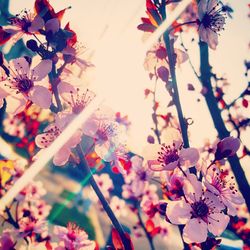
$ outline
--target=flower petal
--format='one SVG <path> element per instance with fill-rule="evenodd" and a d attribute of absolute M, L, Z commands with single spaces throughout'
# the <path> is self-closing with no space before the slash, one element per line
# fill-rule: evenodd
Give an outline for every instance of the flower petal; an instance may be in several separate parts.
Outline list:
<path fill-rule="evenodd" d="M 195 166 L 199 159 L 199 151 L 195 148 L 184 148 L 182 149 L 181 150 L 179 156 L 180 157 L 180 161 L 181 165 L 188 167 L 190 167 Z"/>
<path fill-rule="evenodd" d="M 47 32 L 50 31 L 53 33 L 54 33 L 58 32 L 60 27 L 60 23 L 58 19 L 57 18 L 53 18 L 53 19 L 48 20 L 45 25 L 45 29 Z"/>
<path fill-rule="evenodd" d="M 32 22 L 30 28 L 29 26 L 28 31 L 32 33 L 38 31 L 38 30 L 43 28 L 44 24 L 44 21 L 42 17 L 39 16 L 41 15 L 36 15 L 36 16 Z"/>
<path fill-rule="evenodd" d="M 186 225 L 183 230 L 183 238 L 186 243 L 200 243 L 206 241 L 207 237 L 207 224 L 202 220 L 196 219 L 198 218 L 192 218 L 194 219 L 190 219 Z"/>
<path fill-rule="evenodd" d="M 26 103 L 26 99 L 24 98 L 17 98 L 13 96 L 7 96 L 6 99 L 7 104 L 6 111 L 6 112 L 14 115 L 19 113 L 23 111 L 25 109 Z"/>
<path fill-rule="evenodd" d="M 46 77 L 51 71 L 52 69 L 52 61 L 47 59 L 48 60 L 42 60 L 37 66 L 32 69 L 32 73 L 33 75 L 32 79 L 35 81 L 39 81 Z"/>
<path fill-rule="evenodd" d="M 208 230 L 216 236 L 222 235 L 221 234 L 226 228 L 229 222 L 229 216 L 221 212 L 222 213 L 214 213 L 209 215 L 208 220 Z"/>
<path fill-rule="evenodd" d="M 180 201 L 169 201 L 167 205 L 167 209 L 166 214 L 171 223 L 176 224 L 184 224 L 188 222 L 191 217 L 191 206 L 183 200 L 178 200 Z"/>
<path fill-rule="evenodd" d="M 186 197 L 190 202 L 194 202 L 201 199 L 202 193 L 202 183 L 196 179 L 198 178 L 193 174 L 189 174 L 187 179 L 186 179 L 182 182 L 184 183 L 183 188 L 184 193 Z"/>
<path fill-rule="evenodd" d="M 27 60 L 23 57 L 19 58 L 12 60 L 13 65 L 15 70 L 17 71 L 19 75 L 23 76 L 27 76 L 28 75 L 30 70 L 30 66 Z"/>
<path fill-rule="evenodd" d="M 53 161 L 54 165 L 58 166 L 62 166 L 66 164 L 69 158 L 71 153 L 70 149 L 66 147 L 62 147 L 55 155 L 53 159 Z"/>
<path fill-rule="evenodd" d="M 49 108 L 51 104 L 52 96 L 51 92 L 46 88 L 42 86 L 37 85 L 36 87 L 35 85 L 29 93 L 29 97 L 31 101 L 42 108 L 47 109 Z"/>

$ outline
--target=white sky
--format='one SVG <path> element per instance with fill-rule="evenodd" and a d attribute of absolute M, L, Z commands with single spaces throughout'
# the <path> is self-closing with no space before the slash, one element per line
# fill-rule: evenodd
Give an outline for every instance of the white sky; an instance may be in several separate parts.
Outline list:
<path fill-rule="evenodd" d="M 96 73 L 95 84 L 97 89 L 100 94 L 105 96 L 107 102 L 116 111 L 120 111 L 125 114 L 128 114 L 132 124 L 130 142 L 132 149 L 140 153 L 146 141 L 146 138 L 149 133 L 151 124 L 151 103 L 144 100 L 144 88 L 153 88 L 153 82 L 149 81 L 147 74 L 143 68 L 143 62 L 145 54 L 142 48 L 142 38 L 143 32 L 137 30 L 136 27 L 140 22 L 140 17 L 145 16 L 145 0 L 50 0 L 51 3 L 57 11 L 68 6 L 73 6 L 67 12 L 64 18 L 64 22 L 70 21 L 72 28 L 77 31 L 78 35 L 80 41 L 92 49 L 97 47 L 96 56 L 94 62 L 96 66 Z M 215 52 L 211 52 L 211 63 L 219 73 L 228 77 L 229 81 L 232 85 L 228 91 L 229 98 L 233 98 L 245 88 L 247 81 L 244 77 L 245 68 L 243 62 L 249 52 L 248 45 L 250 38 L 250 34 L 248 28 L 250 20 L 247 17 L 249 11 L 247 0 L 235 1 L 228 1 L 235 11 L 233 21 L 227 20 L 226 30 L 221 35 L 220 40 L 220 44 Z M 200 86 L 189 67 L 188 63 L 185 63 L 178 73 L 178 82 L 181 94 L 181 99 L 185 116 L 193 118 L 194 122 L 190 129 L 191 139 L 191 144 L 195 146 L 200 146 L 205 138 L 216 136 L 205 102 L 202 97 L 195 93 L 186 91 L 186 83 L 192 83 L 199 90 Z M 24 8 L 33 9 L 34 0 L 10 0 L 10 12 L 17 13 Z M 191 46 L 190 50 L 190 54 L 194 64 L 198 66 L 198 60 L 199 56 L 198 47 L 189 43 L 189 37 L 186 37 L 187 47 Z M 248 134 L 245 139 L 249 143 L 250 136 L 248 130 Z M 197 103 L 197 98 L 201 98 L 201 102 Z"/>

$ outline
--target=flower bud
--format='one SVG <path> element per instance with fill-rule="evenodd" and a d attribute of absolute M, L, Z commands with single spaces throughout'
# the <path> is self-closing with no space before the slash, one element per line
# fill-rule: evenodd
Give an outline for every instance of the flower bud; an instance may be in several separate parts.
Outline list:
<path fill-rule="evenodd" d="M 27 48 L 29 48 L 31 51 L 36 52 L 37 52 L 39 48 L 38 47 L 37 42 L 33 39 L 29 40 L 28 40 L 26 44 Z"/>
<path fill-rule="evenodd" d="M 229 137 L 227 137 L 222 140 L 217 144 L 217 148 L 215 154 L 215 160 L 221 160 L 224 158 L 226 158 L 235 155 L 240 146 L 240 140 L 237 138 L 235 138 L 231 136 Z"/>

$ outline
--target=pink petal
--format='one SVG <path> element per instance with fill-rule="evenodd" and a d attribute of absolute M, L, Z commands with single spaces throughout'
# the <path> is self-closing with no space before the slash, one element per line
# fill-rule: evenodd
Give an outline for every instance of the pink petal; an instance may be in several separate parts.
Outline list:
<path fill-rule="evenodd" d="M 75 115 L 67 111 L 63 111 L 58 113 L 55 115 L 55 123 L 57 127 L 61 130 L 63 130 L 75 117 Z"/>
<path fill-rule="evenodd" d="M 190 167 L 195 166 L 199 159 L 199 151 L 195 148 L 183 148 L 182 150 L 181 148 L 180 155 L 179 153 L 181 165 L 188 167 Z"/>
<path fill-rule="evenodd" d="M 66 164 L 69 158 L 71 153 L 70 149 L 66 147 L 62 147 L 55 155 L 53 159 L 53 161 L 54 165 L 58 166 L 62 166 Z"/>
<path fill-rule="evenodd" d="M 179 65 L 187 61 L 188 59 L 188 54 L 185 52 L 179 49 L 175 49 L 175 53 L 177 57 L 177 64 Z"/>
<path fill-rule="evenodd" d="M 207 35 L 208 41 L 207 42 L 210 48 L 214 50 L 215 50 L 218 44 L 218 37 L 217 33 L 209 29 L 207 31 L 208 34 Z"/>
<path fill-rule="evenodd" d="M 30 66 L 26 59 L 24 57 L 20 57 L 22 58 L 19 58 L 12 60 L 12 62 L 14 66 L 15 70 L 17 70 L 18 73 L 23 76 L 28 76 L 30 70 Z"/>
<path fill-rule="evenodd" d="M 172 162 L 163 167 L 164 170 L 168 170 L 169 171 L 173 170 L 178 166 L 179 160 Z"/>
<path fill-rule="evenodd" d="M 184 183 L 183 190 L 186 197 L 190 202 L 194 202 L 201 199 L 202 193 L 202 183 L 196 179 L 198 178 L 193 174 L 189 174 L 187 179 L 185 179 L 183 183 Z"/>
<path fill-rule="evenodd" d="M 52 61 L 50 60 L 42 60 L 37 66 L 32 69 L 33 79 L 35 81 L 39 81 L 46 77 L 51 71 L 52 69 Z"/>
<path fill-rule="evenodd" d="M 48 20 L 45 25 L 45 30 L 48 31 L 52 31 L 52 33 L 54 33 L 58 32 L 60 27 L 60 23 L 58 19 L 57 18 L 53 18 L 53 19 Z"/>
<path fill-rule="evenodd" d="M 95 135 L 99 127 L 100 122 L 99 121 L 95 119 L 89 118 L 84 124 L 82 128 L 84 134 L 91 137 L 95 137 Z"/>
<path fill-rule="evenodd" d="M 221 210 L 225 209 L 225 206 L 219 197 L 208 191 L 205 191 L 204 196 L 206 199 L 205 203 L 210 207 L 214 208 L 215 207 L 214 211 L 220 212 Z"/>
<path fill-rule="evenodd" d="M 31 101 L 42 108 L 47 109 L 49 108 L 51 104 L 52 96 L 51 92 L 46 88 L 42 86 L 37 85 L 36 87 L 35 85 L 29 93 L 29 97 Z"/>
<path fill-rule="evenodd" d="M 198 6 L 198 12 L 199 18 L 201 21 L 203 17 L 205 12 L 206 12 L 207 6 L 207 1 L 209 0 L 200 0 Z"/>
<path fill-rule="evenodd" d="M 183 232 L 183 238 L 186 243 L 195 243 L 193 242 L 200 243 L 206 241 L 207 237 L 207 224 L 202 220 L 196 219 L 198 218 L 192 218 L 194 219 L 190 219 L 185 226 Z"/>
<path fill-rule="evenodd" d="M 145 146 L 142 153 L 144 159 L 147 160 L 157 160 L 159 155 L 158 154 L 161 150 L 161 145 L 159 144 L 149 144 Z"/>
<path fill-rule="evenodd" d="M 36 15 L 36 16 L 32 22 L 30 28 L 29 26 L 28 31 L 32 33 L 38 31 L 38 30 L 43 28 L 44 24 L 44 20 L 38 15 Z"/>
<path fill-rule="evenodd" d="M 25 109 L 26 103 L 26 99 L 24 98 L 17 98 L 13 96 L 7 96 L 6 99 L 7 104 L 6 111 L 6 112 L 14 115 L 19 113 L 23 111 Z"/>
<path fill-rule="evenodd" d="M 236 216 L 237 214 L 237 210 L 235 204 L 234 204 L 230 201 L 226 199 L 225 200 L 222 196 L 222 200 L 225 205 L 227 208 L 227 214 L 232 216 Z"/>
<path fill-rule="evenodd" d="M 176 148 L 180 145 L 181 145 L 182 141 L 182 138 L 180 133 L 179 130 L 178 130 L 174 128 L 169 127 L 169 128 L 163 130 L 162 135 L 162 142 L 167 145 L 172 145 L 174 141 Z"/>
<path fill-rule="evenodd" d="M 70 148 L 73 148 L 77 146 L 77 143 L 78 145 L 81 141 L 82 136 L 82 132 L 81 130 L 77 130 L 75 133 L 68 141 L 65 145 Z"/>
<path fill-rule="evenodd" d="M 4 89 L 0 88 L 0 99 L 2 99 L 8 96 L 8 94 Z M 3 83 L 2 82 L 2 84 L 3 84 Z"/>
<path fill-rule="evenodd" d="M 186 224 L 189 220 L 191 217 L 191 209 L 190 205 L 183 200 L 178 200 L 180 201 L 169 201 L 167 205 L 167 209 L 166 214 L 171 223 L 176 224 Z"/>
<path fill-rule="evenodd" d="M 208 230 L 216 236 L 222 235 L 221 234 L 226 228 L 229 222 L 229 216 L 228 216 L 221 212 L 222 213 L 218 213 L 210 214 L 208 218 Z"/>
<path fill-rule="evenodd" d="M 71 101 L 69 102 L 73 101 L 71 99 L 71 93 L 75 93 L 77 92 L 75 88 L 70 84 L 66 82 L 62 81 L 58 84 L 58 91 L 60 95 L 66 102 Z"/>

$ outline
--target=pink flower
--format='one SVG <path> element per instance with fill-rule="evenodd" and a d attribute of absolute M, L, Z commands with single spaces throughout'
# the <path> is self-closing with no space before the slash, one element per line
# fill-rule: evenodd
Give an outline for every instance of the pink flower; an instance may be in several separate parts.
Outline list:
<path fill-rule="evenodd" d="M 101 190 L 105 198 L 108 199 L 110 198 L 110 191 L 113 190 L 114 186 L 113 185 L 112 179 L 110 178 L 108 174 L 104 173 L 105 174 L 97 175 L 93 175 L 94 178 L 97 184 Z M 96 195 L 95 197 L 97 198 Z"/>
<path fill-rule="evenodd" d="M 207 171 L 205 175 L 204 174 L 205 179 L 204 183 L 208 190 L 220 198 L 220 199 L 228 209 L 227 212 L 230 215 L 235 216 L 237 212 L 236 207 L 244 203 L 244 199 L 237 189 L 236 184 L 234 180 L 234 177 L 229 175 L 227 172 L 223 172 L 223 170 L 220 171 L 215 165 L 212 165 Z"/>
<path fill-rule="evenodd" d="M 33 181 L 20 192 L 16 198 L 19 201 L 25 201 L 23 200 L 30 201 L 39 200 L 40 198 L 46 194 L 46 190 L 44 189 L 43 184 L 41 181 L 37 181 L 35 182 Z"/>
<path fill-rule="evenodd" d="M 58 89 L 61 96 L 68 106 L 64 111 L 58 113 L 55 117 L 55 122 L 59 129 L 63 130 L 77 115 L 83 111 L 94 98 L 95 96 L 94 92 L 88 89 L 84 90 L 80 90 L 79 88 L 75 88 L 67 83 L 63 82 L 60 82 L 58 86 L 60 87 Z"/>
<path fill-rule="evenodd" d="M 171 197 L 171 198 L 175 200 L 181 198 L 183 195 L 183 189 L 185 177 L 182 172 L 178 169 L 176 169 L 172 172 L 167 172 L 165 176 L 162 173 L 161 178 L 161 180 L 164 185 L 166 185 L 167 189 L 167 195 Z"/>
<path fill-rule="evenodd" d="M 13 17 L 9 18 L 10 25 L 4 27 L 4 29 L 12 34 L 13 34 L 12 39 L 15 42 L 22 38 L 23 35 L 26 34 L 30 35 L 33 34 L 44 27 L 44 22 L 42 18 L 38 15 L 31 13 L 26 10 L 24 10 L 24 11 L 17 15 Z"/>
<path fill-rule="evenodd" d="M 221 159 L 229 157 L 235 155 L 238 150 L 240 146 L 240 140 L 237 138 L 235 138 L 231 136 L 223 139 L 217 144 L 217 148 L 215 154 L 216 161 L 217 160 L 221 160 Z"/>
<path fill-rule="evenodd" d="M 65 165 L 68 161 L 71 154 L 71 149 L 76 147 L 80 142 L 81 140 L 82 133 L 79 129 L 70 139 L 67 143 L 65 143 L 63 147 L 62 146 L 58 152 L 57 152 L 53 158 L 53 163 L 57 166 L 61 166 Z M 45 128 L 44 133 L 37 135 L 35 139 L 35 142 L 38 147 L 42 149 L 39 152 L 36 156 L 37 157 L 42 151 L 44 149 L 50 146 L 50 145 L 61 133 L 61 131 L 55 124 L 54 122 L 47 127 Z"/>
<path fill-rule="evenodd" d="M 145 70 L 149 72 L 150 74 L 155 75 L 164 81 L 167 82 L 169 72 L 169 65 L 166 50 L 165 44 L 162 42 L 158 42 L 160 43 L 155 44 L 152 49 L 148 51 L 144 62 L 144 66 Z M 180 65 L 180 64 L 185 62 L 188 58 L 187 54 L 181 50 L 179 49 L 175 49 L 176 59 L 177 64 Z"/>
<path fill-rule="evenodd" d="M 95 151 L 97 155 L 105 161 L 110 162 L 114 165 L 119 169 L 121 173 L 125 172 L 119 160 L 120 159 L 126 160 L 127 156 L 126 157 L 127 150 L 125 144 L 126 137 L 125 134 L 125 128 L 120 126 L 119 124 L 111 119 L 99 117 L 95 113 L 85 124 L 83 128 L 83 133 L 93 138 L 95 143 Z"/>
<path fill-rule="evenodd" d="M 25 129 L 26 125 L 19 117 L 15 116 L 10 116 L 9 114 L 9 116 L 5 118 L 3 122 L 4 130 L 7 133 L 12 136 L 17 136 L 15 137 L 23 138 L 25 134 Z"/>
<path fill-rule="evenodd" d="M 85 59 L 82 59 L 81 56 L 86 52 L 86 48 L 80 44 L 77 43 L 71 46 L 68 46 L 62 51 L 64 60 L 69 63 L 74 64 L 79 67 L 82 71 L 86 71 L 89 67 L 94 67 L 94 65 L 92 63 Z"/>
<path fill-rule="evenodd" d="M 77 226 L 77 225 L 73 223 L 68 223 L 67 228 L 59 226 L 55 226 L 54 228 L 54 232 L 55 234 L 64 245 L 65 249 L 74 250 L 93 250 L 95 249 L 95 245 L 94 241 L 89 240 L 88 237 L 87 233 L 82 229 Z"/>
<path fill-rule="evenodd" d="M 144 157 L 148 161 L 148 165 L 150 169 L 154 171 L 173 170 L 178 167 L 182 166 L 187 168 L 191 167 L 195 165 L 199 159 L 199 153 L 197 149 L 193 148 L 183 148 L 182 142 L 180 138 L 179 132 L 174 130 L 175 135 L 173 135 L 172 142 L 168 141 L 167 143 L 163 143 L 162 145 L 158 144 L 152 144 L 148 145 L 144 152 Z"/>
<path fill-rule="evenodd" d="M 0 238 L 0 250 L 10 250 L 14 249 L 14 247 L 16 244 L 13 238 L 13 232 L 9 231 L 10 230 L 6 230 L 2 232 Z"/>
<path fill-rule="evenodd" d="M 191 174 L 185 182 L 184 187 L 185 200 L 171 201 L 168 202 L 166 214 L 171 223 L 176 224 L 186 224 L 183 231 L 183 238 L 186 243 L 194 243 L 192 242 L 200 243 L 206 241 L 207 237 L 208 231 L 217 236 L 221 234 L 226 228 L 229 221 L 229 216 L 225 215 L 222 211 L 224 208 L 224 206 L 217 196 L 208 191 L 203 191 L 201 182 L 197 180 L 196 176 Z"/>
<path fill-rule="evenodd" d="M 147 165 L 143 165 L 143 159 L 137 156 L 133 156 L 131 159 L 132 167 L 130 168 L 128 173 L 124 175 L 125 183 L 126 183 L 123 187 L 123 196 L 127 198 L 136 197 L 143 195 L 149 181 L 153 174 L 153 172 L 147 168 Z"/>
<path fill-rule="evenodd" d="M 126 204 L 124 200 L 117 197 L 118 196 L 113 196 L 110 202 L 110 207 L 116 216 L 117 217 L 126 216 L 127 214 L 126 208 Z"/>
<path fill-rule="evenodd" d="M 5 91 L 11 93 L 7 98 L 7 112 L 15 114 L 21 112 L 25 107 L 27 101 L 31 101 L 42 108 L 46 109 L 50 107 L 52 95 L 47 86 L 43 86 L 42 80 L 48 75 L 52 68 L 52 60 L 43 60 L 35 67 L 31 69 L 29 62 L 23 57 L 16 59 L 12 60 L 9 65 L 9 74 L 7 79 L 1 82 L 5 87 Z"/>
<path fill-rule="evenodd" d="M 212 49 L 216 49 L 216 48 L 218 44 L 218 33 L 222 30 L 225 23 L 225 17 L 224 12 L 222 8 L 217 0 L 201 0 L 199 3 L 198 7 L 199 25 L 199 31 L 200 39 L 205 42 L 209 44 L 207 45 Z"/>
<path fill-rule="evenodd" d="M 47 232 L 47 222 L 46 222 L 43 220 L 39 220 L 34 218 L 24 217 L 17 223 L 19 224 L 19 228 L 17 229 L 19 233 L 19 236 L 23 238 L 26 237 L 32 237 L 36 234 L 46 234 Z"/>

